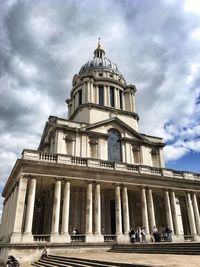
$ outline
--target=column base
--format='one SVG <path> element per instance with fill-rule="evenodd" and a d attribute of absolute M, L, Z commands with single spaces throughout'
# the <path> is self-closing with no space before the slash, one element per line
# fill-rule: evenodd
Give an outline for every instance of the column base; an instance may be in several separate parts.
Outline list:
<path fill-rule="evenodd" d="M 103 235 L 99 233 L 95 233 L 93 236 L 95 243 L 104 243 L 104 239 Z"/>
<path fill-rule="evenodd" d="M 196 234 L 195 236 L 194 234 L 194 237 L 192 241 L 200 241 L 200 236 Z"/>
<path fill-rule="evenodd" d="M 88 243 L 95 243 L 95 239 L 93 234 L 86 234 L 85 238 L 85 242 Z"/>
<path fill-rule="evenodd" d="M 22 236 L 22 242 L 25 243 L 33 243 L 34 241 L 33 235 L 30 233 L 24 233 Z"/>
<path fill-rule="evenodd" d="M 10 243 L 21 243 L 22 241 L 22 234 L 20 233 L 13 233 L 10 238 Z"/>
<path fill-rule="evenodd" d="M 61 233 L 61 235 L 59 237 L 60 242 L 66 243 L 70 243 L 71 242 L 71 238 L 69 234 L 67 233 Z"/>
<path fill-rule="evenodd" d="M 130 241 L 128 237 L 129 236 L 126 236 L 121 233 L 120 234 L 116 234 L 116 242 L 119 243 L 129 243 Z"/>
<path fill-rule="evenodd" d="M 184 240 L 184 236 L 182 235 L 172 235 L 172 242 L 183 242 Z"/>
<path fill-rule="evenodd" d="M 60 241 L 61 239 L 59 234 L 57 233 L 53 233 L 55 234 L 51 234 L 50 238 L 50 242 L 53 243 L 59 243 L 63 241 Z"/>

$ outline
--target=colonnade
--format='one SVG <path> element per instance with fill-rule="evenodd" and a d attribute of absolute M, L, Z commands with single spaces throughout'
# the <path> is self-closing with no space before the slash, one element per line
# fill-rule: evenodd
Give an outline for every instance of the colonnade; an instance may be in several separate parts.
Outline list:
<path fill-rule="evenodd" d="M 9 197 L 5 200 L 2 218 L 1 236 L 10 236 L 10 242 L 33 242 L 32 228 L 34 211 L 35 199 L 37 182 L 36 178 L 29 178 L 23 177 L 15 187 Z M 51 226 L 50 242 L 70 242 L 69 227 L 70 197 L 70 186 L 71 182 L 67 180 L 63 181 L 59 180 L 55 180 L 54 195 Z M 85 222 L 85 242 L 104 242 L 104 238 L 101 232 L 101 184 L 88 181 L 86 185 L 86 199 Z M 115 216 L 116 242 L 129 242 L 130 219 L 129 210 L 128 191 L 126 185 L 121 185 L 115 184 Z M 172 230 L 174 239 L 182 240 L 184 236 L 181 236 L 179 220 L 177 210 L 176 196 L 174 190 L 164 190 L 164 197 L 166 217 L 166 225 Z M 147 236 L 149 235 L 152 229 L 156 224 L 153 196 L 152 188 L 146 187 L 141 187 L 140 190 L 141 203 L 142 223 L 146 230 Z M 191 235 L 197 240 L 200 235 L 200 218 L 198 204 L 196 194 L 186 191 L 185 194 L 186 205 Z M 61 197 L 62 186 L 63 189 L 61 228 L 59 224 L 60 221 Z"/>
<path fill-rule="evenodd" d="M 115 86 L 111 85 L 113 84 L 107 85 L 101 82 L 101 86 L 103 86 L 103 90 L 104 106 L 113 107 L 117 109 L 122 109 L 122 110 L 131 112 L 135 112 L 135 104 L 134 95 L 130 90 L 128 91 L 124 94 L 124 88 L 120 89 Z M 72 98 L 72 101 L 70 105 L 71 109 L 70 110 L 70 115 L 72 114 L 79 105 L 79 103 L 94 103 L 98 105 L 99 103 L 99 84 L 95 84 L 91 81 L 85 81 L 82 87 L 75 92 Z M 110 100 L 110 94 L 111 96 L 110 88 L 113 87 L 114 93 L 113 98 L 114 96 L 114 107 L 112 104 Z M 79 100 L 80 95 L 79 93 L 80 89 L 82 91 L 81 96 L 82 100 Z M 122 93 L 121 100 L 120 98 L 120 90 Z"/>

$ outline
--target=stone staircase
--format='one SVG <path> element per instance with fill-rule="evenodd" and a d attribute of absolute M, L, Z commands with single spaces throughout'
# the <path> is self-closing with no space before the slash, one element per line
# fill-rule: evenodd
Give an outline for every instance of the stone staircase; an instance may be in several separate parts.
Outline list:
<path fill-rule="evenodd" d="M 120 267 L 118 266 L 125 267 L 143 267 L 143 265 L 122 263 L 116 262 L 112 262 L 96 260 L 86 259 L 72 257 L 68 257 L 58 256 L 48 255 L 48 257 L 44 259 L 41 259 L 31 264 L 34 266 L 41 267 L 73 267 L 71 266 L 80 267 L 105 267 L 111 267 L 109 266 L 116 267 Z M 148 267 L 146 264 L 145 267 Z"/>
<path fill-rule="evenodd" d="M 109 252 L 124 253 L 129 253 L 158 254 L 165 254 L 194 255 L 200 255 L 200 243 L 195 242 L 185 243 L 171 243 L 165 242 L 167 243 L 151 243 L 143 244 L 139 243 L 133 244 L 117 244 L 113 245 Z"/>

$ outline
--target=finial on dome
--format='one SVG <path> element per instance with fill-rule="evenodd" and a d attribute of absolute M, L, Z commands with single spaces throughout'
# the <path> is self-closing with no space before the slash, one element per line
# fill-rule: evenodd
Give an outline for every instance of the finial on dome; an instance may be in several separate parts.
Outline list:
<path fill-rule="evenodd" d="M 100 41 L 100 36 L 98 39 L 98 48 L 102 47 L 101 46 Z"/>
<path fill-rule="evenodd" d="M 98 58 L 103 58 L 105 55 L 105 51 L 101 48 L 100 37 L 98 39 L 98 43 L 97 47 L 94 52 L 94 56 Z"/>

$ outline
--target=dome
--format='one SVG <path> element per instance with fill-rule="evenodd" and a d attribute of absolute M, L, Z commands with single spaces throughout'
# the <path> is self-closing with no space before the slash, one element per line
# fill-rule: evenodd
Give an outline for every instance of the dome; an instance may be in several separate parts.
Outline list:
<path fill-rule="evenodd" d="M 95 57 L 91 60 L 90 60 L 82 66 L 79 72 L 79 74 L 83 74 L 81 73 L 86 72 L 95 69 L 103 69 L 101 70 L 107 69 L 115 72 L 120 75 L 122 75 L 121 74 L 118 69 L 117 65 L 107 58 L 105 57 L 100 58 L 96 57 Z"/>
<path fill-rule="evenodd" d="M 105 51 L 101 48 L 100 41 L 98 43 L 98 47 L 95 49 L 94 54 L 94 58 L 90 60 L 82 66 L 79 72 L 79 74 L 81 74 L 88 71 L 93 70 L 109 70 L 121 76 L 123 75 L 120 73 L 116 64 L 106 57 L 105 56 Z"/>

